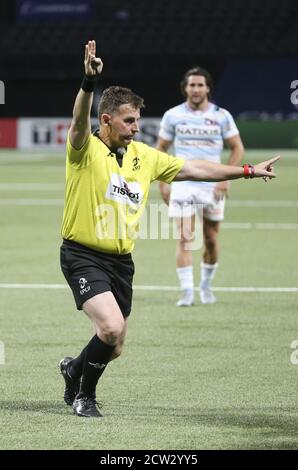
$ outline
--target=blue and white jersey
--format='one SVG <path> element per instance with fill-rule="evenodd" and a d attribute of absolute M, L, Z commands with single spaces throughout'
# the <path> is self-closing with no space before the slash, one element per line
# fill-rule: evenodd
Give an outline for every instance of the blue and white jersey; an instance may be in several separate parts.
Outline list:
<path fill-rule="evenodd" d="M 232 116 L 228 111 L 210 102 L 206 111 L 195 110 L 191 109 L 186 102 L 185 102 L 168 110 L 164 115 L 161 122 L 159 136 L 163 139 L 173 142 L 175 155 L 186 160 L 195 159 L 206 160 L 217 163 L 221 163 L 221 155 L 225 139 L 238 135 L 239 132 Z M 187 182 L 187 183 L 211 185 L 217 184 L 212 182 Z"/>

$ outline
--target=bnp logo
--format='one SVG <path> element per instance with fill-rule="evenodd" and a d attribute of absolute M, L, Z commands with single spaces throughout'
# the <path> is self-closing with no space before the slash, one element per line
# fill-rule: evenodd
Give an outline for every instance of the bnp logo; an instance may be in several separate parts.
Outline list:
<path fill-rule="evenodd" d="M 0 80 L 0 104 L 5 104 L 5 87 L 4 82 Z"/>

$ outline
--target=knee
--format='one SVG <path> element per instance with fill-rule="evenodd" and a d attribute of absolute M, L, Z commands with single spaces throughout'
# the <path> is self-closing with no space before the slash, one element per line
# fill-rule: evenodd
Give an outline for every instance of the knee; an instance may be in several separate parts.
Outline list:
<path fill-rule="evenodd" d="M 104 342 L 111 346 L 115 345 L 117 346 L 122 334 L 124 326 L 124 319 L 123 321 L 119 321 L 115 323 L 108 323 L 102 326 L 100 330 L 100 334 L 99 335 Z"/>
<path fill-rule="evenodd" d="M 111 345 L 111 346 L 116 345 L 121 335 L 121 331 L 119 328 L 115 327 L 106 327 L 108 328 L 102 330 L 101 332 L 101 336 L 103 340 L 106 344 Z"/>
<path fill-rule="evenodd" d="M 123 343 L 117 343 L 115 347 L 112 355 L 112 359 L 114 359 L 118 358 L 121 354 L 123 350 Z"/>

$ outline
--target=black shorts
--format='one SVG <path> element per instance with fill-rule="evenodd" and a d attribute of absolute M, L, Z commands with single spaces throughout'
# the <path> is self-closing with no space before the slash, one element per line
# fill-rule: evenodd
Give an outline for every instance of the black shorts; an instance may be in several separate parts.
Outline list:
<path fill-rule="evenodd" d="M 124 317 L 127 317 L 131 313 L 132 293 L 132 283 L 134 272 L 134 264 L 132 260 L 131 254 L 120 255 L 98 252 L 75 242 L 68 240 L 64 240 L 60 250 L 60 261 L 62 271 L 73 293 L 76 304 L 78 310 L 82 310 L 82 306 L 84 302 L 98 294 L 109 291 L 112 292 Z"/>

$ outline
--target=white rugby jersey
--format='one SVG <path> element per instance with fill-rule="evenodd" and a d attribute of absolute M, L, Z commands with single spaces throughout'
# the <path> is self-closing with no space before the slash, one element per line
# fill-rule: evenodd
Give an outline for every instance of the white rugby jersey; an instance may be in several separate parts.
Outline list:
<path fill-rule="evenodd" d="M 163 117 L 160 126 L 159 137 L 173 142 L 175 155 L 186 160 L 193 159 L 207 160 L 213 162 L 220 163 L 224 139 L 230 138 L 239 134 L 239 132 L 232 116 L 228 111 L 210 102 L 206 111 L 195 110 L 191 109 L 188 104 L 185 102 L 168 110 Z M 186 183 L 215 185 L 214 182 L 188 182 Z"/>

